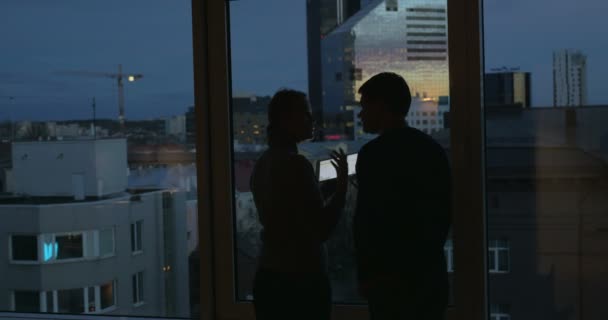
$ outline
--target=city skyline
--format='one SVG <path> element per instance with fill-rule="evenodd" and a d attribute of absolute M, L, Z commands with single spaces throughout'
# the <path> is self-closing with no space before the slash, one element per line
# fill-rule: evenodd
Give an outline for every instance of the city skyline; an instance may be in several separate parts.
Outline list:
<path fill-rule="evenodd" d="M 125 87 L 127 120 L 156 118 L 185 113 L 193 102 L 190 2 L 148 1 L 81 3 L 56 2 L 49 4 L 39 1 L 28 2 L 9 0 L 0 3 L 0 16 L 5 26 L 0 32 L 5 44 L 2 49 L 5 58 L 0 63 L 0 120 L 55 120 L 92 118 L 91 99 L 97 97 L 97 113 L 99 118 L 118 118 L 116 83 L 109 79 L 81 78 L 55 75 L 54 72 L 74 70 L 112 72 L 121 64 L 126 72 L 143 73 L 144 79 Z M 539 4 L 519 0 L 507 3 L 491 0 L 485 2 L 485 69 L 514 65 L 532 74 L 532 106 L 552 106 L 552 51 L 570 47 L 582 51 L 588 58 L 588 104 L 601 104 L 608 101 L 608 92 L 602 89 L 602 75 L 608 72 L 608 64 L 600 59 L 608 46 L 599 42 L 588 42 L 576 35 L 584 33 L 599 40 L 606 21 L 599 16 L 607 4 L 597 0 L 575 3 L 560 0 L 548 11 Z M 231 2 L 232 54 L 233 85 L 235 93 L 244 92 L 259 95 L 270 95 L 280 87 L 289 87 L 308 92 L 306 45 L 306 17 L 305 2 L 289 3 L 273 0 L 268 2 L 268 10 L 260 10 L 254 1 Z M 577 12 L 584 13 L 589 18 L 575 25 L 563 24 L 562 20 Z M 542 9 L 551 19 L 538 20 L 535 13 Z M 518 25 L 511 22 L 514 13 L 518 12 Z M 511 50 L 515 44 L 521 50 Z M 251 16 L 251 10 L 260 13 Z M 542 34 L 543 42 L 537 41 Z"/>

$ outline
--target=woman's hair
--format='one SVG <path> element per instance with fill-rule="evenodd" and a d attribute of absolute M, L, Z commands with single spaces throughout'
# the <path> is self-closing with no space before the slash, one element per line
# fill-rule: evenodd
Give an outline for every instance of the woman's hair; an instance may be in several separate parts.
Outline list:
<path fill-rule="evenodd" d="M 281 127 L 279 124 L 285 114 L 289 113 L 302 106 L 302 102 L 307 103 L 307 96 L 303 92 L 291 89 L 281 89 L 275 93 L 268 106 L 268 124 L 267 129 L 268 143 L 269 145 L 278 144 L 286 138 L 285 133 L 279 131 Z"/>

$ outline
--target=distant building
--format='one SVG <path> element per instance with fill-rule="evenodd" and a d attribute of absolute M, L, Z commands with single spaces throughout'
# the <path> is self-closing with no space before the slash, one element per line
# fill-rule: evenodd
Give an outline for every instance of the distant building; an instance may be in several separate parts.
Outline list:
<path fill-rule="evenodd" d="M 312 107 L 314 119 L 318 123 L 322 123 L 323 116 L 322 103 L 322 66 L 321 61 L 322 57 L 321 44 L 321 40 L 334 29 L 356 13 L 360 7 L 360 0 L 310 0 L 305 2 L 307 3 L 307 26 L 308 68 L 308 86 L 309 99 Z"/>
<path fill-rule="evenodd" d="M 445 0 L 387 1 L 375 0 L 363 8 L 343 24 L 336 28 L 322 40 L 322 65 L 323 105 L 326 135 L 340 134 L 344 132 L 351 132 L 352 112 L 348 109 L 358 105 L 358 90 L 363 83 L 377 73 L 391 71 L 403 76 L 410 86 L 413 97 L 425 101 L 439 101 L 439 98 L 449 96 L 447 40 L 447 12 Z"/>
<path fill-rule="evenodd" d="M 237 144 L 256 144 L 263 145 L 267 143 L 267 129 L 268 121 L 267 110 L 271 97 L 266 96 L 262 97 L 252 95 L 250 96 L 235 96 L 232 101 L 233 117 L 233 138 Z"/>
<path fill-rule="evenodd" d="M 194 106 L 190 106 L 188 110 L 185 115 L 186 119 L 185 121 L 186 131 L 186 144 L 190 146 L 192 146 L 196 145 L 196 122 L 195 111 Z"/>
<path fill-rule="evenodd" d="M 177 115 L 169 118 L 165 120 L 165 131 L 166 135 L 176 137 L 180 142 L 185 141 L 187 134 L 187 128 L 186 121 L 187 123 L 186 115 Z"/>
<path fill-rule="evenodd" d="M 189 317 L 188 256 L 186 205 L 185 193 L 167 189 L 137 190 L 128 189 L 126 143 L 124 139 L 105 140 L 52 141 L 13 143 L 10 194 L 0 195 L 0 216 L 3 222 L 0 226 L 0 273 L 3 277 L 0 288 L 0 309 L 21 312 L 31 312 L 138 315 L 143 316 Z"/>
<path fill-rule="evenodd" d="M 484 79 L 484 92 L 485 106 L 487 107 L 504 106 L 510 106 L 522 108 L 531 108 L 531 76 L 529 72 L 507 71 L 505 72 L 494 72 L 485 74 Z"/>
<path fill-rule="evenodd" d="M 583 106 L 587 104 L 587 72 L 586 57 L 581 51 L 566 49 L 553 52 L 553 73 L 554 107 L 572 107 Z"/>
<path fill-rule="evenodd" d="M 449 113 L 449 104 L 448 97 L 441 97 L 439 101 L 435 101 L 429 100 L 425 101 L 414 98 L 410 107 L 410 109 L 406 117 L 406 122 L 409 127 L 416 128 L 430 135 L 447 128 L 447 123 L 446 119 Z M 363 130 L 363 126 L 361 120 L 356 115 L 360 112 L 361 108 L 357 106 L 354 111 L 355 122 L 354 131 L 355 140 L 370 138 L 373 138 L 375 135 L 366 134 Z"/>

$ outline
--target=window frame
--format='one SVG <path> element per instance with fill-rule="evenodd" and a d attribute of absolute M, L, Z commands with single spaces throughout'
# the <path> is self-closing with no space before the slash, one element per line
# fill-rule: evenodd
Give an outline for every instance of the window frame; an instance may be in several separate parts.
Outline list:
<path fill-rule="evenodd" d="M 507 274 L 511 272 L 511 265 L 510 242 L 507 240 L 490 240 L 488 243 L 488 259 L 494 263 L 493 268 L 491 268 L 491 265 L 488 261 L 488 273 L 493 274 Z M 506 252 L 506 270 L 501 270 L 501 258 L 501 252 Z"/>
<path fill-rule="evenodd" d="M 131 279 L 132 292 L 133 294 L 134 292 L 137 297 L 137 301 L 132 301 L 132 306 L 137 307 L 141 306 L 145 304 L 145 289 L 143 285 L 145 281 L 144 280 L 145 274 L 144 276 L 144 271 L 139 271 L 134 274 L 132 274 Z"/>
<path fill-rule="evenodd" d="M 235 302 L 235 277 L 232 205 L 232 164 L 229 71 L 228 1 L 204 1 L 192 0 L 192 22 L 194 89 L 196 132 L 196 158 L 198 194 L 200 273 L 200 306 L 202 319 L 234 318 L 254 319 L 253 310 L 251 302 Z M 453 220 L 455 269 L 460 270 L 454 274 L 455 306 L 449 309 L 447 319 L 485 320 L 488 316 L 487 295 L 487 251 L 485 222 L 484 129 L 482 95 L 482 79 L 483 71 L 482 6 L 480 0 L 447 0 L 448 23 L 451 114 L 451 142 L 454 184 L 460 187 L 454 189 L 454 207 L 456 213 Z M 334 305 L 333 319 L 367 319 L 366 306 Z M 95 316 L 81 315 L 62 315 L 55 318 L 84 319 L 99 319 Z M 0 313 L 0 317 L 14 317 L 16 313 Z M 56 291 L 52 296 L 54 305 L 58 304 Z M 467 42 L 467 46 L 455 45 Z"/>
<path fill-rule="evenodd" d="M 130 230 L 131 252 L 132 255 L 138 255 L 143 253 L 143 240 L 142 235 L 144 226 L 143 223 L 143 219 L 139 219 L 134 221 L 130 223 Z M 141 228 L 138 230 L 138 226 Z"/>
<path fill-rule="evenodd" d="M 452 111 L 451 138 L 454 184 L 460 187 L 454 189 L 454 206 L 456 214 L 453 219 L 455 268 L 460 270 L 454 274 L 455 306 L 449 309 L 447 319 L 487 319 L 486 270 L 485 205 L 484 126 L 482 96 L 482 78 L 483 72 L 481 27 L 482 17 L 480 0 L 448 0 L 448 10 L 450 86 Z M 197 68 L 195 62 L 195 86 L 204 85 L 201 89 L 202 96 L 197 97 L 196 104 L 207 103 L 204 108 L 200 108 L 200 123 L 204 132 L 200 133 L 199 150 L 210 153 L 199 173 L 212 194 L 210 206 L 201 209 L 213 224 L 213 238 L 215 255 L 212 262 L 215 270 L 214 313 L 218 318 L 254 319 L 252 303 L 237 301 L 234 255 L 233 182 L 230 100 L 231 95 L 230 78 L 229 1 L 207 1 L 203 6 L 205 11 L 199 22 L 205 21 L 204 42 L 197 47 L 204 47 L 204 61 Z M 333 319 L 367 319 L 367 307 L 355 305 L 333 305 Z M 472 45 L 457 47 L 456 43 L 468 43 Z M 200 197 L 199 202 L 206 198 Z"/>

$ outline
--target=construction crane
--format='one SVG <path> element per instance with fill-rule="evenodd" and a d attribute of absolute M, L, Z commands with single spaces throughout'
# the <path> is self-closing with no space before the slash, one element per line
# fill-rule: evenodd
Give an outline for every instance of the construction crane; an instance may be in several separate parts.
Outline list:
<path fill-rule="evenodd" d="M 66 75 L 80 76 L 91 77 L 101 77 L 114 79 L 117 81 L 118 95 L 118 104 L 119 114 L 118 118 L 120 127 L 120 131 L 123 135 L 125 131 L 125 113 L 124 90 L 124 81 L 125 79 L 130 82 L 133 82 L 143 77 L 143 74 L 129 74 L 123 73 L 121 64 L 119 64 L 117 73 L 102 72 L 84 71 L 65 71 L 57 72 L 57 74 Z"/>

